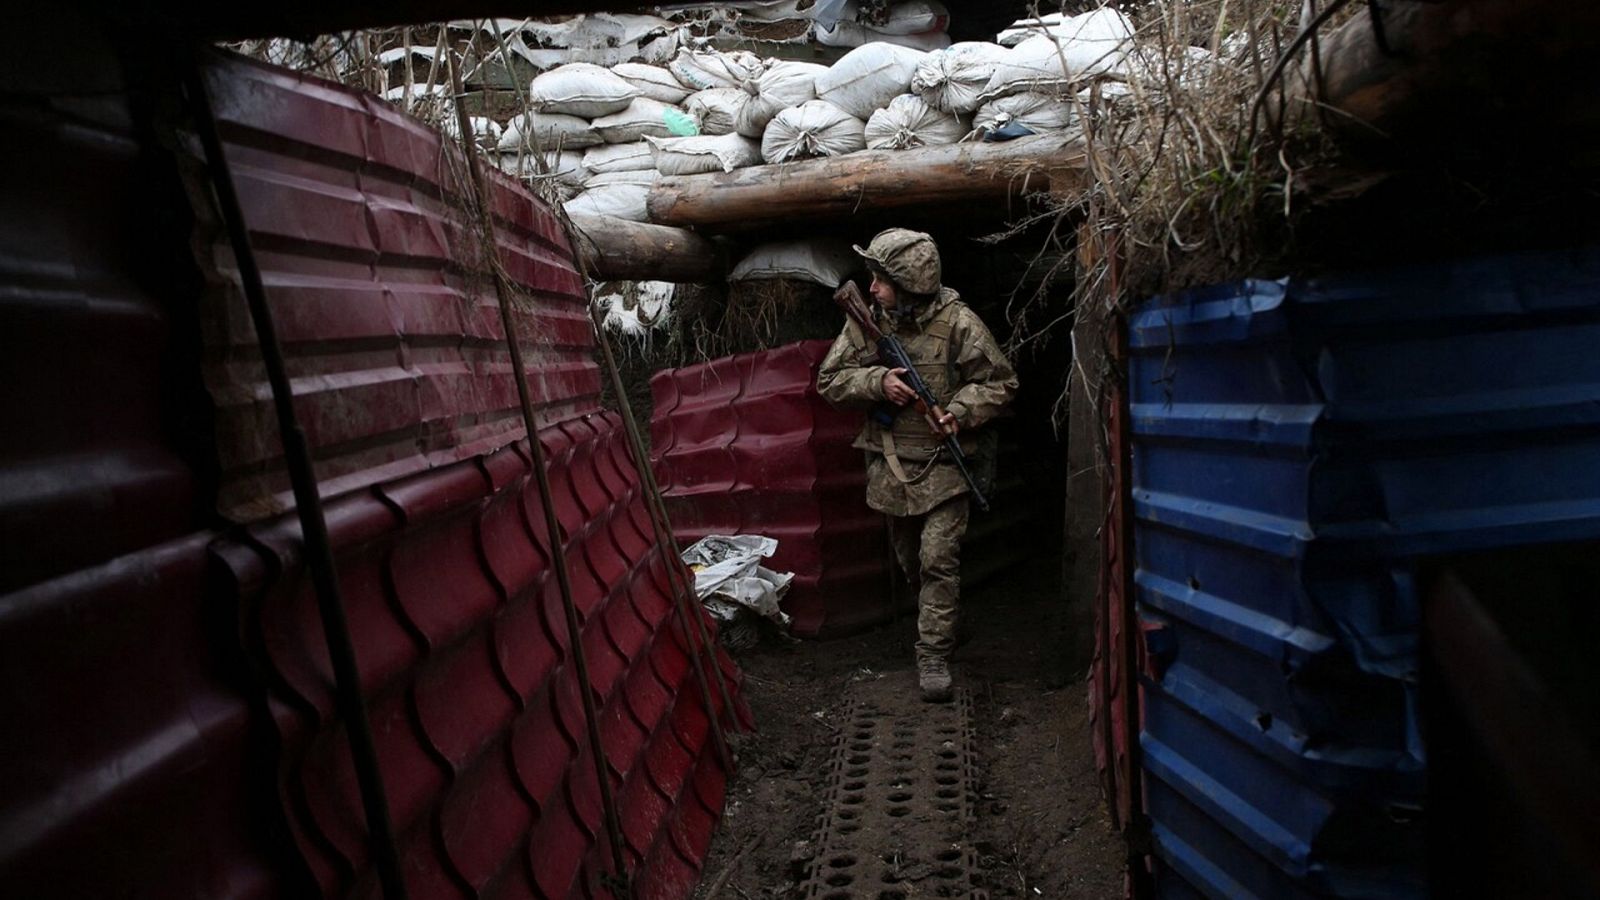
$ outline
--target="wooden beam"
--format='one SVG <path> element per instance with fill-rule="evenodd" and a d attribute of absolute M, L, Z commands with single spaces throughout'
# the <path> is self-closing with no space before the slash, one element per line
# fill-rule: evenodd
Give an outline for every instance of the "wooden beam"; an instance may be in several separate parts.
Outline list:
<path fill-rule="evenodd" d="M 705 237 L 682 228 L 634 222 L 609 216 L 572 216 L 578 254 L 582 255 L 592 276 L 599 280 L 652 280 L 685 283 L 696 283 L 721 279 L 725 271 L 724 261 L 715 244 Z"/>
<path fill-rule="evenodd" d="M 1025 193 L 1046 192 L 1070 195 L 1084 188 L 1085 157 L 1077 134 L 1032 136 L 1001 143 L 973 143 L 900 150 L 865 151 L 837 157 L 739 169 L 731 172 L 661 178 L 651 190 L 648 205 L 651 222 L 723 231 L 750 230 L 794 221 L 849 217 L 857 213 L 890 209 L 977 204 L 1002 204 Z"/>

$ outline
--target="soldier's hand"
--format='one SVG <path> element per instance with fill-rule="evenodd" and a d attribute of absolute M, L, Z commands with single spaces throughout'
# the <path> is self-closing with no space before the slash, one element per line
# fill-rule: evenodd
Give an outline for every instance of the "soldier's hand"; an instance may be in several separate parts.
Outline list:
<path fill-rule="evenodd" d="M 915 392 L 899 377 L 908 371 L 904 368 L 893 368 L 884 374 L 882 381 L 882 387 L 885 398 L 891 402 L 903 406 L 916 398 Z"/>
<path fill-rule="evenodd" d="M 957 435 L 959 431 L 959 425 L 954 415 L 950 412 L 941 410 L 939 413 L 935 423 L 938 430 L 944 434 L 952 437 Z"/>

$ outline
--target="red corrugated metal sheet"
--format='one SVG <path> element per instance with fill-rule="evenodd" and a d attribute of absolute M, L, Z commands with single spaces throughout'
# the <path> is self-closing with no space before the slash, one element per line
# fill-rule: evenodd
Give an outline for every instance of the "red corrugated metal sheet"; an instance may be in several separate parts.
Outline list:
<path fill-rule="evenodd" d="M 225 58 L 210 70 L 208 83 L 295 389 L 300 420 L 313 447 L 325 497 L 478 455 L 525 436 L 493 285 L 463 199 L 472 193 L 460 153 L 439 134 L 373 96 L 239 58 Z M 552 211 L 512 181 L 491 170 L 500 260 L 528 302 L 517 307 L 540 426 L 596 410 L 600 381 L 584 293 L 565 234 Z M 202 268 L 212 269 L 213 287 L 202 308 L 206 329 L 206 380 L 215 400 L 223 478 L 219 507 L 231 519 L 251 521 L 284 510 L 291 501 L 268 390 L 225 235 L 214 221 Z"/>
<path fill-rule="evenodd" d="M 175 173 L 137 139 L 130 94 L 122 89 L 121 61 L 73 16 L 38 17 L 6 50 L 15 65 L 0 107 L 0 169 L 6 177 L 0 201 L 0 585 L 0 892 L 14 898 L 199 897 L 228 900 L 281 896 L 286 855 L 267 836 L 271 796 L 248 779 L 260 742 L 226 650 L 226 611 L 207 604 L 204 532 L 196 509 L 204 490 L 191 467 L 190 431 L 200 391 L 192 296 L 183 295 L 171 260 L 185 256 L 187 233 L 163 227 L 186 202 Z M 18 52 L 23 43 L 49 47 L 48 58 Z"/>
<path fill-rule="evenodd" d="M 135 140 L 126 98 L 113 92 L 96 98 L 31 102 L 16 95 L 0 104 L 0 120 L 8 136 L 0 148 L 6 187 L 0 193 L 0 386 L 0 592 L 12 590 L 186 534 L 194 525 L 195 479 L 168 426 L 182 391 L 162 364 L 187 352 L 173 322 L 182 299 L 164 295 L 157 267 L 159 227 L 146 219 L 163 187 Z M 61 63 L 103 83 L 118 84 L 115 60 L 84 59 Z M 137 507 L 137 516 L 117 514 Z"/>
<path fill-rule="evenodd" d="M 604 754 L 621 808 L 628 864 L 654 897 L 686 897 L 720 814 L 726 775 L 715 761 L 707 717 L 690 680 L 687 643 L 672 615 L 666 564 L 673 562 L 652 545 L 647 513 L 619 424 L 608 414 L 569 420 L 543 431 L 545 446 L 589 663 L 587 687 L 571 667 L 551 557 L 525 444 L 341 498 L 326 509 L 411 897 L 604 897 L 602 813 L 578 691 L 590 689 L 597 699 Z M 291 829 L 325 896 L 375 896 L 356 781 L 334 703 L 334 683 L 311 587 L 298 563 L 298 527 L 287 517 L 251 529 L 251 542 L 218 550 L 242 597 L 241 633 L 268 679 L 271 710 L 283 742 L 278 786 Z M 738 674 L 723 656 L 727 678 Z"/>
<path fill-rule="evenodd" d="M 769 567 L 796 574 L 784 606 L 798 635 L 842 634 L 890 619 L 893 612 L 888 591 L 888 553 L 882 517 L 866 507 L 864 456 L 849 445 L 860 426 L 860 413 L 835 410 L 816 393 L 814 377 L 830 341 L 806 341 L 759 353 L 743 354 L 659 373 L 653 377 L 652 457 L 677 537 L 683 545 L 711 533 L 754 533 L 776 538 L 780 543 Z"/>
<path fill-rule="evenodd" d="M 598 378 L 584 306 L 566 242 L 546 207 L 501 183 L 497 208 L 507 269 L 530 292 L 521 314 L 545 430 L 591 666 L 587 686 L 572 673 L 534 490 L 491 294 L 469 277 L 445 211 L 439 138 L 366 97 L 243 62 L 230 62 L 211 72 L 296 380 L 297 405 L 318 449 L 324 493 L 341 493 L 328 511 L 412 897 L 599 897 L 600 808 L 578 691 L 593 690 L 600 701 L 603 754 L 620 803 L 628 863 L 645 897 L 687 897 L 708 847 L 727 779 L 707 744 L 710 721 L 689 679 L 688 642 L 668 616 L 667 557 L 651 546 L 649 522 L 615 421 L 592 414 Z M 54 93 L 0 104 L 16 188 L 3 193 L 0 331 L 6 338 L 0 505 L 0 639 L 6 728 L 0 730 L 0 883 L 16 896 L 233 898 L 374 895 L 359 803 L 293 517 L 279 515 L 244 531 L 203 530 L 208 461 L 173 438 L 194 432 L 204 325 L 208 384 L 219 407 L 224 510 L 259 517 L 286 488 L 250 330 L 227 279 L 216 280 L 199 313 L 171 261 L 188 250 L 190 234 L 162 232 L 159 222 L 182 221 L 183 193 L 170 157 L 135 140 L 113 58 L 85 41 L 96 90 L 54 106 Z"/>
<path fill-rule="evenodd" d="M 266 836 L 273 815 L 265 782 L 252 782 L 250 772 L 264 772 L 260 737 L 238 682 L 222 676 L 231 665 L 214 630 L 224 625 L 225 612 L 210 606 L 205 583 L 206 547 L 212 535 L 201 533 L 0 597 L 0 672 L 6 691 L 0 753 L 0 881 L 9 896 L 78 898 L 127 897 L 251 898 L 280 896 L 287 857 Z"/>

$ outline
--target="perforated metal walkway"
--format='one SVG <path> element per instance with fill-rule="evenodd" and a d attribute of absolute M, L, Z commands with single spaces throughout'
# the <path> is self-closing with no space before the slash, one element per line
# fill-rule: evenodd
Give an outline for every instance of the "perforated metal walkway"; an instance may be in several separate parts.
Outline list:
<path fill-rule="evenodd" d="M 914 900 L 918 898 L 982 898 L 987 895 L 975 887 L 976 856 L 968 837 L 974 813 L 976 775 L 970 696 L 958 688 L 952 703 L 923 704 L 908 673 L 898 673 L 854 686 L 848 699 L 846 723 L 835 746 L 822 820 L 813 842 L 816 849 L 803 887 L 808 900 Z"/>

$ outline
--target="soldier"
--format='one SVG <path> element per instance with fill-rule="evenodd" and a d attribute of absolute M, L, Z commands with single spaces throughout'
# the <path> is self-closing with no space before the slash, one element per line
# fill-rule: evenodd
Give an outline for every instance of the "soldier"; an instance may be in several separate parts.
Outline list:
<path fill-rule="evenodd" d="M 968 522 L 968 486 L 941 449 L 942 439 L 914 406 L 915 394 L 900 377 L 906 370 L 879 365 L 874 348 L 857 325 L 849 319 L 818 370 L 818 390 L 832 405 L 865 407 L 887 403 L 887 415 L 870 415 L 853 445 L 867 451 L 867 504 L 889 516 L 891 540 L 898 564 L 918 590 L 918 639 L 915 646 L 922 699 L 941 703 L 951 696 L 949 657 L 955 645 L 959 588 L 959 546 Z M 978 447 L 983 426 L 1005 410 L 1017 389 L 1015 371 L 980 318 L 960 300 L 956 291 L 942 286 L 939 251 L 929 234 L 895 228 L 878 233 L 866 249 L 856 246 L 872 274 L 870 293 L 877 302 L 874 311 L 883 333 L 897 335 L 942 409 L 939 426 L 959 439 L 965 452 Z"/>

